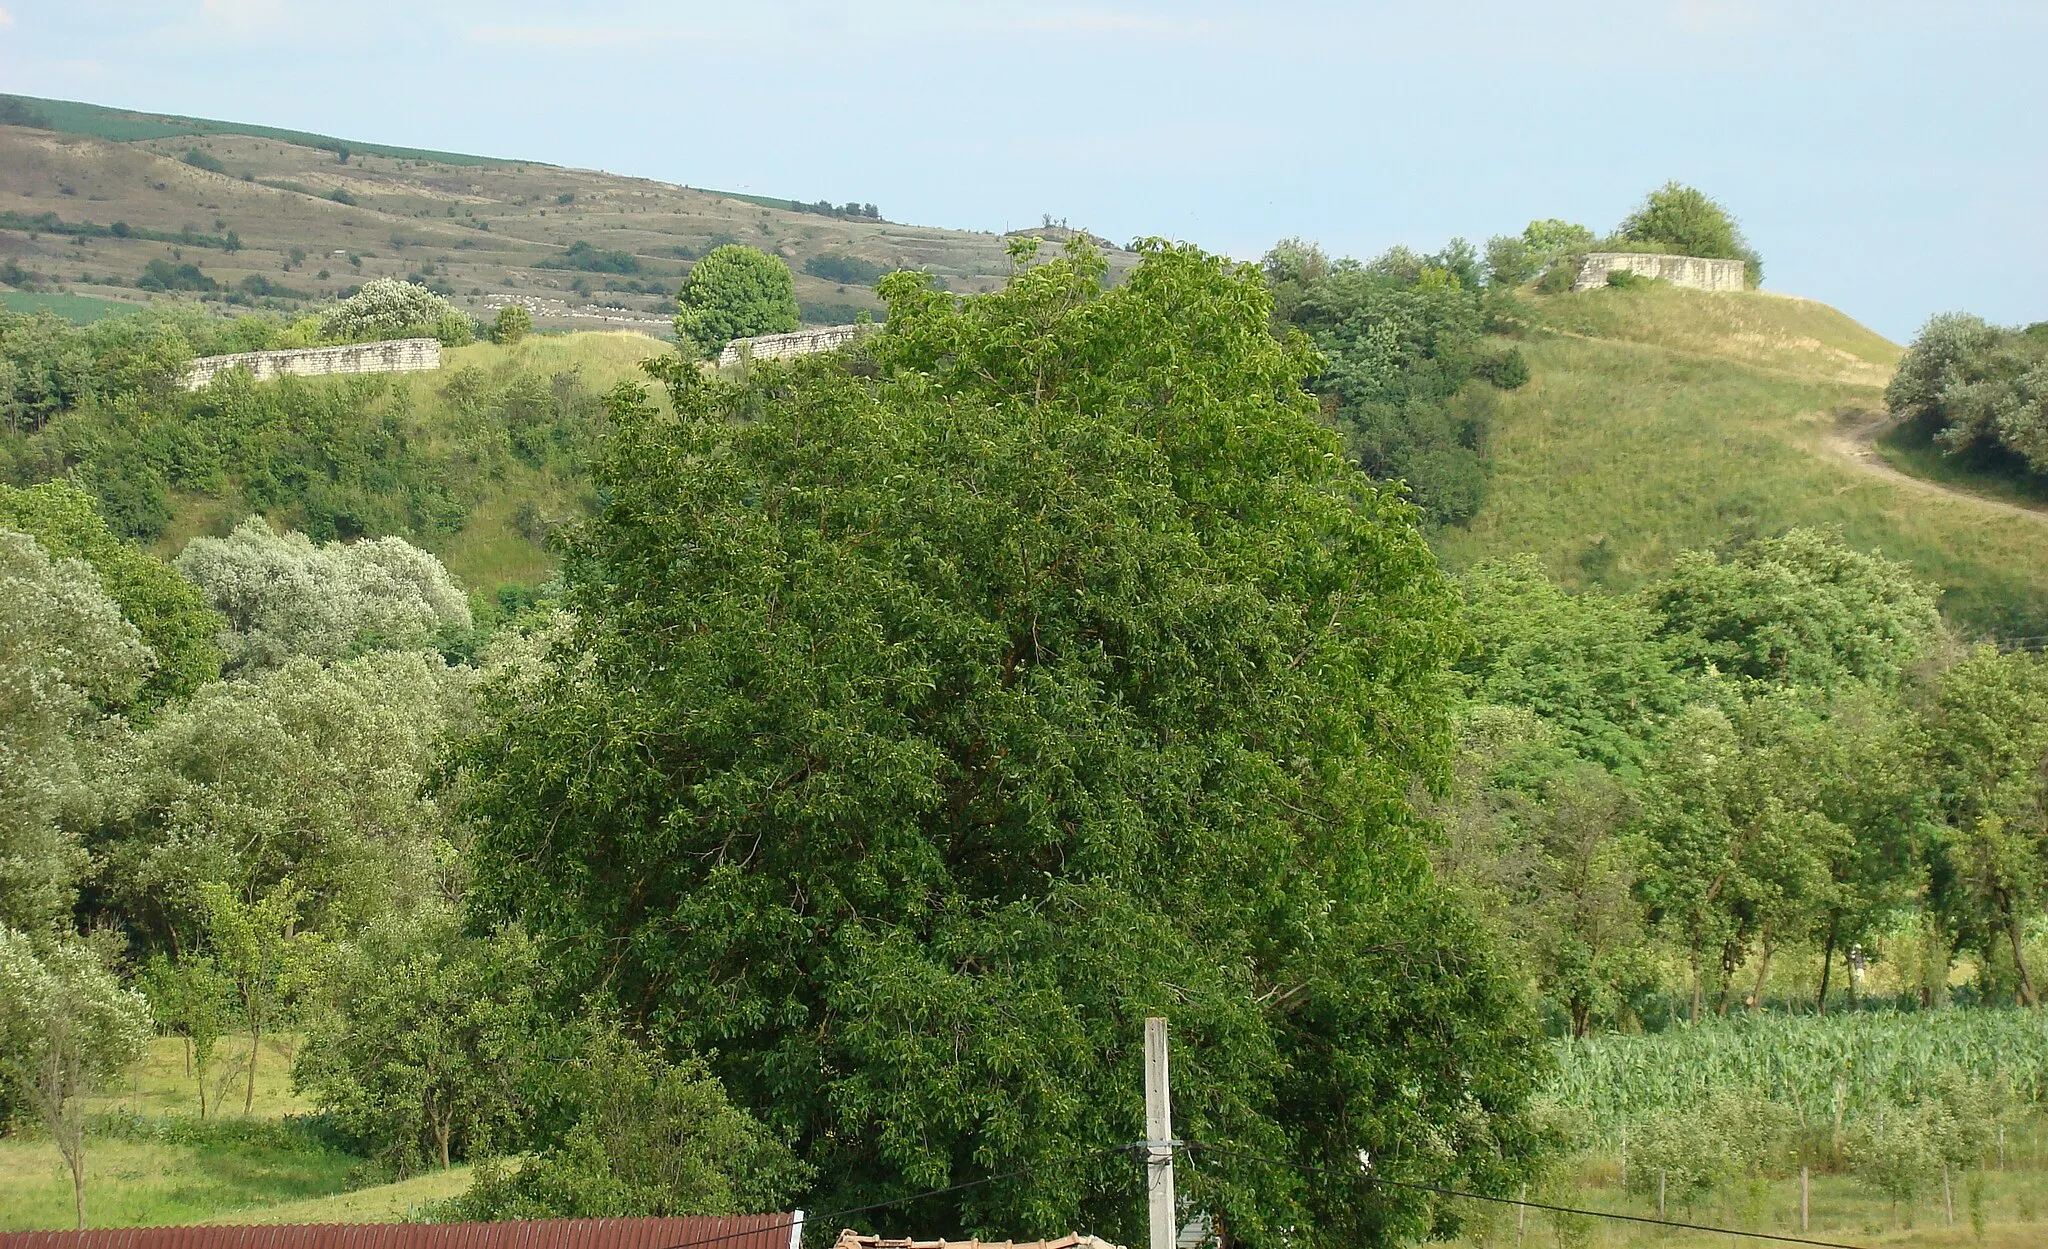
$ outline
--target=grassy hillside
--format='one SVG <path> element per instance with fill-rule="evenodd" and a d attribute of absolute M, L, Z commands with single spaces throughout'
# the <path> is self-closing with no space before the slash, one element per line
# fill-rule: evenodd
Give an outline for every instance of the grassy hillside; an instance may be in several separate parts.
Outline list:
<path fill-rule="evenodd" d="M 40 277 L 40 288 L 131 302 L 151 298 L 133 285 L 151 259 L 193 263 L 227 295 L 286 313 L 312 308 L 373 276 L 407 277 L 429 284 L 481 317 L 508 300 L 526 304 L 542 327 L 667 330 L 673 291 L 695 257 L 723 242 L 743 242 L 781 255 L 796 273 L 798 297 L 809 320 L 834 323 L 880 307 L 867 283 L 843 279 L 896 268 L 924 268 L 954 291 L 990 290 L 1010 272 L 1003 239 L 995 234 L 919 227 L 803 209 L 791 201 L 728 194 L 599 172 L 400 148 L 235 123 L 128 113 L 82 104 L 0 96 L 0 198 L 10 214 L 0 226 L 0 261 Z M 605 257 L 599 272 L 560 266 L 578 241 Z M 263 279 L 250 294 L 239 289 L 251 278 Z"/>
<path fill-rule="evenodd" d="M 379 379 L 398 392 L 384 401 L 391 411 L 405 413 L 406 437 L 425 459 L 476 488 L 466 522 L 456 532 L 415 535 L 420 544 L 434 551 L 467 588 L 489 595 L 504 585 L 537 585 L 551 577 L 556 562 L 545 546 L 545 528 L 580 516 L 590 505 L 588 482 L 578 472 L 557 463 L 534 465 L 502 452 L 479 464 L 478 447 L 503 446 L 506 435 L 502 402 L 487 402 L 481 413 L 466 417 L 458 410 L 450 388 L 465 376 L 480 382 L 484 395 L 500 395 L 519 384 L 595 397 L 623 380 L 645 380 L 638 363 L 673 348 L 661 340 L 629 332 L 589 332 L 528 338 L 512 348 L 483 343 L 444 352 L 441 370 Z M 195 536 L 225 534 L 249 509 L 234 489 L 215 495 L 173 494 L 171 524 L 155 543 L 156 552 L 168 559 Z M 321 378 L 292 383 L 315 390 L 343 390 L 358 383 L 347 378 Z M 272 515 L 278 525 L 293 526 L 292 515 Z"/>
<path fill-rule="evenodd" d="M 1535 305 L 1536 326 L 1523 345 L 1534 375 L 1526 387 L 1506 394 L 1491 436 L 1492 493 L 1469 527 L 1440 535 L 1439 552 L 1455 568 L 1495 554 L 1533 550 L 1565 582 L 1627 587 L 1662 570 L 1679 550 L 1799 525 L 1838 525 L 1850 542 L 1906 560 L 1924 577 L 1944 587 L 1944 608 L 1967 628 L 2011 635 L 2048 634 L 2048 518 L 1874 472 L 1842 452 L 1843 430 L 1868 425 L 1900 349 L 1825 305 L 1761 293 L 1711 294 L 1657 285 L 1553 297 Z"/>

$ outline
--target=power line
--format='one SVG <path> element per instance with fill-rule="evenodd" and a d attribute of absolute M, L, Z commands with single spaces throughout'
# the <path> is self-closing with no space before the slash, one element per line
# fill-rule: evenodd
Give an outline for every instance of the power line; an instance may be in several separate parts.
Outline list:
<path fill-rule="evenodd" d="M 1437 1195 L 1531 1208 L 1546 1211 L 1742 1237 L 1830 1249 L 1865 1249 L 1857 1245 L 1770 1233 L 1694 1224 L 1658 1218 L 1570 1207 L 1535 1201 L 1468 1192 L 1415 1182 L 1395 1180 L 1363 1171 L 1355 1177 L 1377 1185 L 1431 1193 Z M 1188 1142 L 1188 1150 L 1203 1149 L 1217 1156 L 1234 1157 L 1278 1167 L 1293 1169 L 1295 1164 L 1230 1149 Z"/>

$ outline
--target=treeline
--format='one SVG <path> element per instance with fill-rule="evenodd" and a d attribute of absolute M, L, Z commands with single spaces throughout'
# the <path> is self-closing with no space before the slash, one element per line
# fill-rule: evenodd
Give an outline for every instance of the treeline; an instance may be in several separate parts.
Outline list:
<path fill-rule="evenodd" d="M 191 307 L 172 306 L 77 328 L 55 317 L 0 313 L 0 482 L 20 485 L 67 477 L 89 488 L 114 532 L 130 539 L 153 540 L 170 524 L 174 492 L 219 499 L 239 511 L 272 514 L 321 540 L 400 534 L 417 540 L 461 530 L 486 487 L 517 460 L 574 474 L 601 420 L 596 398 L 575 376 L 493 378 L 457 371 L 441 397 L 455 419 L 430 421 L 414 409 L 412 386 L 388 375 L 257 384 L 233 372 L 196 393 L 183 389 L 185 368 L 194 356 L 425 335 L 455 346 L 470 340 L 472 322 L 417 285 L 379 280 L 320 317 L 290 323 L 264 318 L 214 319 Z M 488 331 L 509 341 L 521 333 L 516 312 Z"/>
<path fill-rule="evenodd" d="M 1575 1034 L 1764 1008 L 1824 1011 L 1855 1002 L 1864 972 L 1882 967 L 1895 1000 L 1925 1008 L 1950 1001 L 2038 1003 L 2039 922 L 2048 874 L 2048 664 L 2032 653 L 1963 646 L 1944 635 L 1932 589 L 1880 556 L 1854 552 L 1824 533 L 1798 532 L 1680 556 L 1671 572 L 1633 596 L 1565 592 L 1530 558 L 1483 564 L 1460 579 L 1476 647 L 1458 666 L 1467 699 L 1455 782 L 1435 806 L 1445 830 L 1438 866 L 1483 898 L 1562 1029 Z M 1959 960 L 1972 970 L 1967 986 L 1949 987 Z"/>

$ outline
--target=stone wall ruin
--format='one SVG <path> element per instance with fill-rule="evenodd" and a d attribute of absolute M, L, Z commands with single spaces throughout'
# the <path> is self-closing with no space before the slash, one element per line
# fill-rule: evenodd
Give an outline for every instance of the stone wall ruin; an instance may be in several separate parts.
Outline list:
<path fill-rule="evenodd" d="M 198 390 L 228 370 L 242 368 L 259 381 L 285 376 L 313 376 L 430 371 L 441 367 L 441 343 L 435 338 L 414 338 L 339 346 L 239 353 L 198 358 L 191 362 L 185 381 L 187 389 Z"/>
<path fill-rule="evenodd" d="M 1611 272 L 1626 271 L 1642 277 L 1660 279 L 1677 286 L 1712 291 L 1743 291 L 1747 286 L 1744 262 L 1739 260 L 1645 253 L 1594 252 L 1585 255 L 1571 290 L 1577 292 L 1606 286 Z"/>
<path fill-rule="evenodd" d="M 827 352 L 854 342 L 877 327 L 869 324 L 852 324 L 732 340 L 721 352 L 717 359 L 718 367 L 730 367 L 748 359 L 758 360 L 783 358 Z"/>

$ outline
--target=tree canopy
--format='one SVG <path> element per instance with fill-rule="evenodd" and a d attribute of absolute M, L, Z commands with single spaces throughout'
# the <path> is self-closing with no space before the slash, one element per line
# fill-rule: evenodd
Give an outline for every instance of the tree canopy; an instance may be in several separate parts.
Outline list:
<path fill-rule="evenodd" d="M 707 358 L 715 355 L 732 339 L 797 330 L 801 320 L 790 270 L 780 259 L 742 244 L 726 244 L 710 251 L 692 267 L 679 288 L 675 325 L 679 339 Z"/>
<path fill-rule="evenodd" d="M 1187 248 L 1147 242 L 1139 266 L 1113 290 L 1088 249 L 1024 271 L 1001 293 L 957 301 L 910 272 L 883 281 L 889 325 L 856 368 L 836 357 L 760 365 L 743 383 L 711 381 L 683 360 L 662 363 L 673 418 L 630 389 L 612 396 L 617 432 L 600 475 L 609 503 L 572 545 L 565 577 L 576 623 L 548 669 L 501 688 L 490 727 L 459 750 L 484 912 L 523 920 L 572 990 L 602 989 L 635 1025 L 710 1061 L 730 1091 L 819 1171 L 819 1202 L 849 1204 L 1030 1169 L 899 1213 L 962 1228 L 1086 1225 L 1133 1236 L 1139 1215 L 1126 1161 L 1105 1153 L 1141 1130 L 1138 1048 L 1146 1014 L 1174 1019 L 1181 1134 L 1299 1163 L 1291 1175 L 1217 1154 L 1193 1178 L 1194 1199 L 1252 1244 L 1297 1226 L 1317 1244 L 1358 1243 L 1425 1226 L 1424 1205 L 1358 1176 L 1360 1149 L 1403 1177 L 1488 1185 L 1512 1182 L 1537 1139 L 1524 1110 L 1538 1061 L 1520 997 L 1492 966 L 1478 924 L 1432 878 L 1408 793 L 1446 765 L 1445 664 L 1462 644 L 1454 599 L 1403 501 L 1353 468 L 1299 385 L 1317 366 L 1303 339 L 1275 340 L 1262 275 Z"/>

